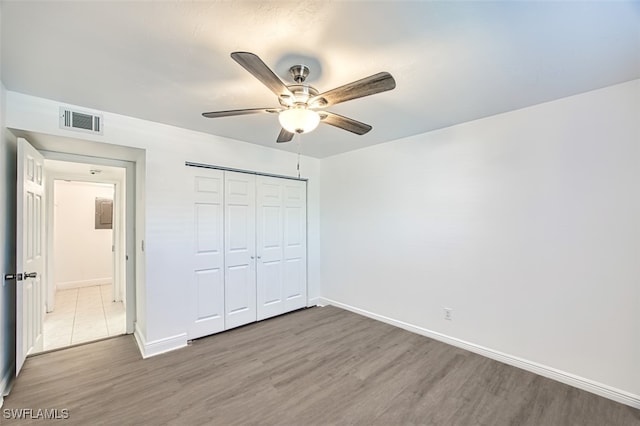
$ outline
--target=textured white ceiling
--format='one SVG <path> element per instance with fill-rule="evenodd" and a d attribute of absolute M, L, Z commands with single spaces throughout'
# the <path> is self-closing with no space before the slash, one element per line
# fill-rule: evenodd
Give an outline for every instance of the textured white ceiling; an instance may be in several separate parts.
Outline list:
<path fill-rule="evenodd" d="M 323 91 L 381 71 L 389 71 L 398 82 L 395 90 L 333 106 L 330 110 L 373 125 L 373 131 L 362 137 L 325 125 L 302 137 L 302 154 L 324 157 L 635 79 L 640 77 L 640 2 L 502 2 L 298 1 L 124 2 L 2 1 L 2 80 L 9 90 L 196 130 L 295 152 L 295 144 L 275 144 L 279 128 L 276 116 L 270 114 L 211 119 L 201 117 L 203 111 L 278 106 L 275 96 L 229 57 L 230 52 L 240 50 L 255 52 L 287 82 L 289 66 L 302 62 L 312 67 L 308 82 Z"/>

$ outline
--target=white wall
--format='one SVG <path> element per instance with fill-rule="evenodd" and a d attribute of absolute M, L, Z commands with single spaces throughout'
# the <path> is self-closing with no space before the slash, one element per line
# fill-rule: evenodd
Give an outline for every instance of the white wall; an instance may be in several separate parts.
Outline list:
<path fill-rule="evenodd" d="M 8 206 L 11 205 L 8 173 L 9 151 L 8 144 L 5 138 L 5 127 L 4 123 L 5 115 L 5 90 L 4 85 L 0 82 L 0 168 L 3 172 L 0 176 L 0 203 L 3 207 L 0 211 L 0 257 L 3 278 L 4 274 L 10 271 L 12 267 L 9 252 L 11 248 L 9 240 L 8 229 L 10 221 L 9 217 L 10 213 Z M 0 341 L 8 343 L 11 332 L 10 327 L 9 303 L 10 303 L 9 287 L 12 283 L 5 282 L 3 279 L 0 288 Z M 3 344 L 0 353 L 0 399 L 1 401 L 5 388 L 5 377 L 10 366 L 9 362 L 11 349 L 9 344 Z"/>
<path fill-rule="evenodd" d="M 114 196 L 114 186 L 110 184 L 103 184 L 88 182 L 56 180 L 54 184 L 54 220 L 53 263 L 54 281 L 57 289 L 61 289 L 113 283 L 113 255 L 112 251 L 113 237 L 113 229 L 95 229 L 95 198 L 105 198 L 113 200 Z"/>
<path fill-rule="evenodd" d="M 137 284 L 143 286 L 137 290 L 138 317 L 136 326 L 153 351 L 180 343 L 186 343 L 187 297 L 189 279 L 188 268 L 191 231 L 187 226 L 191 212 L 187 201 L 190 184 L 184 163 L 191 161 L 292 176 L 296 175 L 296 154 L 281 151 L 197 132 L 104 112 L 104 136 L 98 136 L 58 129 L 58 109 L 61 103 L 13 92 L 7 92 L 7 127 L 46 134 L 64 136 L 144 149 L 144 159 L 136 164 L 136 183 L 144 182 L 144 192 L 137 191 L 136 197 L 144 203 L 136 209 L 142 216 L 136 227 L 136 235 L 143 235 L 145 249 L 138 245 L 139 254 L 145 258 L 145 267 L 143 271 L 138 270 Z M 301 176 L 309 178 L 308 191 L 309 247 L 309 295 L 313 298 L 319 295 L 319 160 L 303 156 L 301 162 Z"/>
<path fill-rule="evenodd" d="M 12 375 L 12 360 L 15 356 L 15 333 L 14 328 L 15 306 L 15 281 L 4 281 L 4 273 L 15 273 L 15 186 L 11 184 L 15 182 L 15 163 L 15 140 L 11 139 L 9 132 L 5 129 L 5 88 L 0 79 L 0 207 L 0 257 L 1 277 L 0 290 L 0 341 L 3 342 L 0 351 L 0 405 L 2 404 L 3 396 L 9 380 Z"/>
<path fill-rule="evenodd" d="M 15 227 L 15 198 L 16 188 L 15 184 L 16 162 L 16 139 L 6 128 L 6 90 L 2 80 L 2 56 L 0 53 L 0 265 L 2 269 L 0 279 L 0 341 L 2 345 L 0 349 L 0 407 L 3 402 L 3 396 L 9 386 L 9 382 L 15 373 L 14 365 L 15 353 L 15 281 L 4 281 L 4 274 L 15 272 L 15 240 L 16 236 Z M 2 5 L 0 3 L 0 26 L 2 21 L 1 16 Z"/>
<path fill-rule="evenodd" d="M 497 351 L 630 393 L 640 402 L 640 189 L 640 80 L 635 81 L 328 158 L 322 161 L 322 296 L 330 300 Z M 444 320 L 444 307 L 453 308 L 453 321 Z"/>

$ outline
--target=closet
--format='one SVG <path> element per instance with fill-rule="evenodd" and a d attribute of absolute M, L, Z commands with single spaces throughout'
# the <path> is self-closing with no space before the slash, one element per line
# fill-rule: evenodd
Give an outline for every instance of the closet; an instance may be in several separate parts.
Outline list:
<path fill-rule="evenodd" d="M 188 339 L 198 338 L 305 307 L 307 303 L 306 260 L 306 181 L 200 167 L 187 167 L 188 173 L 193 236 L 191 251 L 192 270 L 189 288 L 190 312 Z"/>

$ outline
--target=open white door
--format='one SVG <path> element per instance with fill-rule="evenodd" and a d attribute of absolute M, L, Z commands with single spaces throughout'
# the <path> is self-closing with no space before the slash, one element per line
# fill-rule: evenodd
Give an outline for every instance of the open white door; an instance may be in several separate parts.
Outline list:
<path fill-rule="evenodd" d="M 16 376 L 21 369 L 28 354 L 34 351 L 42 350 L 43 340 L 43 324 L 45 296 L 44 281 L 42 277 L 44 269 L 43 243 L 44 227 L 44 161 L 42 155 L 24 139 L 18 137 L 17 156 L 17 242 L 16 246 L 17 272 L 22 275 L 22 280 L 17 280 L 16 299 Z"/>

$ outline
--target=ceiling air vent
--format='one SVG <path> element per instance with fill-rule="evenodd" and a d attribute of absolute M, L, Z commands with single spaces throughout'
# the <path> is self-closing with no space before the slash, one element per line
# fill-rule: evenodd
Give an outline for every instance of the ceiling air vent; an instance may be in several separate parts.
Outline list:
<path fill-rule="evenodd" d="M 60 128 L 80 131 L 98 134 L 102 134 L 102 116 L 73 110 L 64 107 L 60 107 Z"/>

